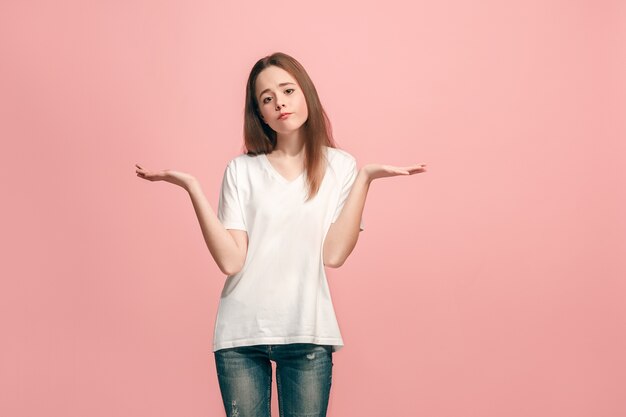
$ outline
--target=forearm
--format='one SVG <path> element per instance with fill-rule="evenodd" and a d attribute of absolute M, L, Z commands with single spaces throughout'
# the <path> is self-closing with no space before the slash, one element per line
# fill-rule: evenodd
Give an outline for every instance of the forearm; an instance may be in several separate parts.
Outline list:
<path fill-rule="evenodd" d="M 236 242 L 232 236 L 219 220 L 215 212 L 208 202 L 201 188 L 200 184 L 196 181 L 192 181 L 186 188 L 189 194 L 202 231 L 205 242 L 212 256 L 220 270 L 227 275 L 233 274 L 240 270 L 245 260 L 242 256 L 242 252 L 238 247 Z"/>
<path fill-rule="evenodd" d="M 339 216 L 332 226 L 328 233 L 324 242 L 323 253 L 324 264 L 328 266 L 337 268 L 343 264 L 355 247 L 358 240 L 360 229 L 360 224 L 366 200 L 367 195 L 371 181 L 366 173 L 361 169 L 358 174 Z"/>

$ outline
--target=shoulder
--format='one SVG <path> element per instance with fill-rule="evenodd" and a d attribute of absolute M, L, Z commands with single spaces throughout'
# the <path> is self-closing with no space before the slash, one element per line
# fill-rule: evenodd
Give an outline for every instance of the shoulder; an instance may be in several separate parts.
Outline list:
<path fill-rule="evenodd" d="M 236 156 L 229 160 L 226 166 L 226 170 L 236 170 L 240 169 L 242 170 L 250 166 L 253 162 L 257 161 L 258 155 L 239 154 L 241 155 Z"/>
<path fill-rule="evenodd" d="M 350 168 L 354 165 L 356 165 L 356 161 L 355 157 L 345 150 L 338 148 L 326 147 L 327 151 L 328 161 L 331 166 L 340 168 L 342 167 L 346 168 Z"/>

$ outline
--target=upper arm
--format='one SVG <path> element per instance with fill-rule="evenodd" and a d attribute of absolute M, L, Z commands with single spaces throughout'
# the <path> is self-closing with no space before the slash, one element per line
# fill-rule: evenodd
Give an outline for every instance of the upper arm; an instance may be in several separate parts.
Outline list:
<path fill-rule="evenodd" d="M 335 223 L 344 207 L 358 174 L 358 170 L 355 157 L 350 157 L 345 166 L 345 170 L 339 180 L 340 185 L 339 198 L 332 217 L 331 225 Z M 364 230 L 364 224 L 361 217 L 359 227 L 359 232 Z"/>
<path fill-rule="evenodd" d="M 217 213 L 218 219 L 231 236 L 236 246 L 237 259 L 232 259 L 234 255 L 228 254 L 228 271 L 230 275 L 236 273 L 235 269 L 242 269 L 247 256 L 248 242 L 248 236 L 245 218 L 245 214 L 240 200 L 239 193 L 237 167 L 237 160 L 233 159 L 228 163 L 224 173 L 218 204 Z"/>
<path fill-rule="evenodd" d="M 245 262 L 247 256 L 248 242 L 248 235 L 247 231 L 243 230 L 231 229 L 227 229 L 233 238 L 238 248 L 242 267 Z"/>
<path fill-rule="evenodd" d="M 226 229 L 234 229 L 242 231 L 246 231 L 245 214 L 239 198 L 239 192 L 237 178 L 237 170 L 235 160 L 230 161 L 225 170 L 222 182 L 219 198 L 217 212 L 217 217 Z"/>

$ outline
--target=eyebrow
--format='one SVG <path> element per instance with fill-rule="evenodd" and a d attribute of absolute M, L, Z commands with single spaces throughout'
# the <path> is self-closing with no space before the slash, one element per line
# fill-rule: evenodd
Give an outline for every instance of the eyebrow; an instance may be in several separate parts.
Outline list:
<path fill-rule="evenodd" d="M 295 85 L 294 83 L 290 82 L 284 82 L 277 85 L 280 87 L 284 87 L 282 86 L 288 85 L 290 84 Z M 260 93 L 259 94 L 259 98 L 266 92 L 270 90 L 269 88 L 264 90 Z"/>

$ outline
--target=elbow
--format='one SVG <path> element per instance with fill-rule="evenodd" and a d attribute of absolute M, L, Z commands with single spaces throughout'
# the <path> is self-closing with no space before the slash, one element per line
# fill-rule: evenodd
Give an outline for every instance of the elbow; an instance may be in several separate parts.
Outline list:
<path fill-rule="evenodd" d="M 240 273 L 241 268 L 224 267 L 220 267 L 221 272 L 227 276 L 229 276 L 237 274 L 239 271 Z"/>
<path fill-rule="evenodd" d="M 241 271 L 243 267 L 243 262 L 239 261 L 235 261 L 237 262 L 225 262 L 220 264 L 219 267 L 220 271 L 224 274 L 228 276 L 234 275 Z"/>
<path fill-rule="evenodd" d="M 324 265 L 331 268 L 337 268 L 341 267 L 344 263 L 345 262 L 345 258 L 335 257 L 329 257 L 324 260 Z"/>
<path fill-rule="evenodd" d="M 343 264 L 345 262 L 335 262 L 337 263 L 332 263 L 328 266 L 335 269 L 337 268 L 340 268 Z"/>
<path fill-rule="evenodd" d="M 219 267 L 220 270 L 224 275 L 229 276 L 236 274 L 239 271 L 225 267 Z"/>
<path fill-rule="evenodd" d="M 345 247 L 336 248 L 333 250 L 326 246 L 324 253 L 324 265 L 331 268 L 338 268 L 342 266 L 345 262 L 352 252 L 354 245 L 349 245 L 351 246 Z"/>
<path fill-rule="evenodd" d="M 356 243 L 356 238 L 354 242 L 347 246 L 340 247 L 333 250 L 327 247 L 325 248 L 324 257 L 324 265 L 333 268 L 338 268 L 342 266 L 351 254 L 354 248 Z"/>

